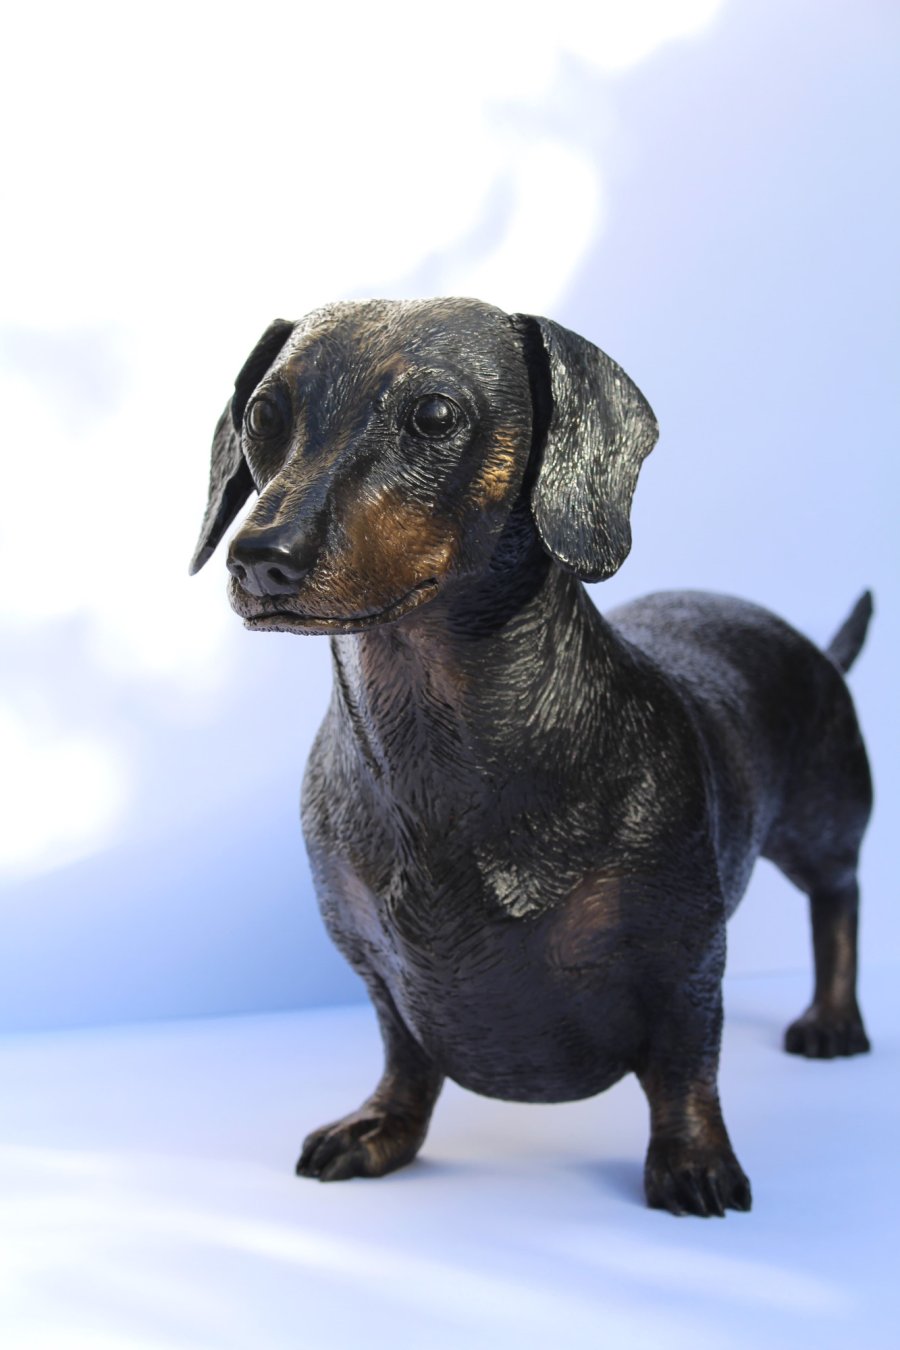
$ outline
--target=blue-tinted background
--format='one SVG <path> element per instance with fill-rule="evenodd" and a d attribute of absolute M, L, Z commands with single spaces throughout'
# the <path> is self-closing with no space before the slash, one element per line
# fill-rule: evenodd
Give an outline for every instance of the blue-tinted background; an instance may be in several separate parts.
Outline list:
<path fill-rule="evenodd" d="M 693 586 L 739 593 L 768 605 L 825 642 L 865 586 L 875 589 L 878 617 L 852 680 L 874 763 L 879 802 L 864 858 L 863 966 L 900 954 L 891 841 L 897 818 L 897 444 L 898 8 L 880 0 L 650 0 L 627 5 L 461 6 L 438 20 L 417 5 L 387 4 L 361 16 L 337 3 L 315 18 L 294 5 L 261 4 L 242 14 L 160 6 L 141 14 L 100 4 L 20 12 L 11 22 L 0 89 L 5 131 L 2 361 L 4 489 L 0 503 L 0 761 L 1 765 L 0 1028 L 22 1028 L 298 1006 L 358 997 L 361 991 L 321 931 L 296 818 L 301 767 L 329 694 L 326 641 L 246 633 L 227 607 L 221 555 L 194 581 L 185 572 L 202 514 L 211 431 L 244 356 L 268 321 L 340 297 L 469 293 L 511 309 L 547 313 L 599 343 L 631 373 L 654 405 L 663 433 L 637 488 L 633 557 L 594 597 L 603 607 L 652 589 Z M 807 963 L 805 901 L 764 864 L 732 929 L 730 969 L 763 972 Z"/>

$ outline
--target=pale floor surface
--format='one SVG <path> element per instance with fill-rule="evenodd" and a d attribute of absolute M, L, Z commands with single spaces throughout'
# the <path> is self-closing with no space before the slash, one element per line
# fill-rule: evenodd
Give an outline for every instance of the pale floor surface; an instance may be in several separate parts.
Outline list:
<path fill-rule="evenodd" d="M 754 1187 L 755 1211 L 721 1220 L 678 1219 L 644 1209 L 640 1190 L 647 1108 L 633 1078 L 589 1102 L 556 1107 L 504 1105 L 446 1087 L 421 1160 L 391 1178 L 329 1185 L 293 1178 L 293 1163 L 304 1131 L 357 1105 L 376 1079 L 381 1053 L 372 1014 L 357 1008 L 0 1039 L 0 1346 L 15 1350 L 449 1350 L 515 1346 L 517 1350 L 657 1350 L 894 1347 L 900 1346 L 900 1225 L 897 1200 L 900 1110 L 897 976 L 869 971 L 863 1001 L 876 1053 L 852 1061 L 805 1062 L 779 1052 L 780 1029 L 804 1006 L 807 980 L 792 976 L 733 979 L 728 985 L 722 1095 L 733 1142 Z"/>

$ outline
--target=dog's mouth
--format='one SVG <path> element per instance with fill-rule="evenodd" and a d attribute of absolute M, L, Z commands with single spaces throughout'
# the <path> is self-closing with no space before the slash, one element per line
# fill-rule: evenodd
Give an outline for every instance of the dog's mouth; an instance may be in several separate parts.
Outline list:
<path fill-rule="evenodd" d="M 260 609 L 255 612 L 246 612 L 246 593 L 242 593 L 240 605 L 236 607 L 247 629 L 254 631 L 290 632 L 300 634 L 331 633 L 354 633 L 397 620 L 432 598 L 438 590 L 437 578 L 429 578 L 419 582 L 408 592 L 384 608 L 350 615 L 324 615 L 308 613 L 285 607 Z"/>

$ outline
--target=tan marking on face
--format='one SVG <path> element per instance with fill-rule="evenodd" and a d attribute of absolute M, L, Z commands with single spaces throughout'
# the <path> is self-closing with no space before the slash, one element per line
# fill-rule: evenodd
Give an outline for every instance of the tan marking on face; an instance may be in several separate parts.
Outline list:
<path fill-rule="evenodd" d="M 499 505 L 508 498 L 513 488 L 521 457 L 521 433 L 512 428 L 499 427 L 493 435 L 490 452 L 472 482 L 471 496 L 474 501 L 487 505 Z"/>
<path fill-rule="evenodd" d="M 348 507 L 341 522 L 341 543 L 331 546 L 321 558 L 304 599 L 311 612 L 352 615 L 383 610 L 428 580 L 441 581 L 452 565 L 458 543 L 451 524 L 420 505 L 411 503 L 387 487 L 366 490 Z"/>
<path fill-rule="evenodd" d="M 403 375 L 412 368 L 411 363 L 405 354 L 399 352 L 383 362 L 379 365 L 378 372 L 382 377 L 389 376 L 398 377 Z"/>
<path fill-rule="evenodd" d="M 350 554 L 345 563 L 362 576 L 382 579 L 397 578 L 388 588 L 393 592 L 401 582 L 406 588 L 430 577 L 440 577 L 447 571 L 455 552 L 456 541 L 450 524 L 425 507 L 409 501 L 389 488 L 380 487 L 364 494 L 348 513 L 344 523 L 344 532 L 350 546 Z"/>

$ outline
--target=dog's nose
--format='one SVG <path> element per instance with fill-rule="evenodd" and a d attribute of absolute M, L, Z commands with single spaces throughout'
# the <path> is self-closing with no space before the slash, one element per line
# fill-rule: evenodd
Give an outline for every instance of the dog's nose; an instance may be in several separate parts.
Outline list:
<path fill-rule="evenodd" d="M 233 540 L 228 550 L 227 567 L 243 588 L 258 597 L 293 594 L 312 567 L 301 553 L 300 542 L 295 538 L 287 537 L 280 528 L 255 530 L 244 528 Z"/>

